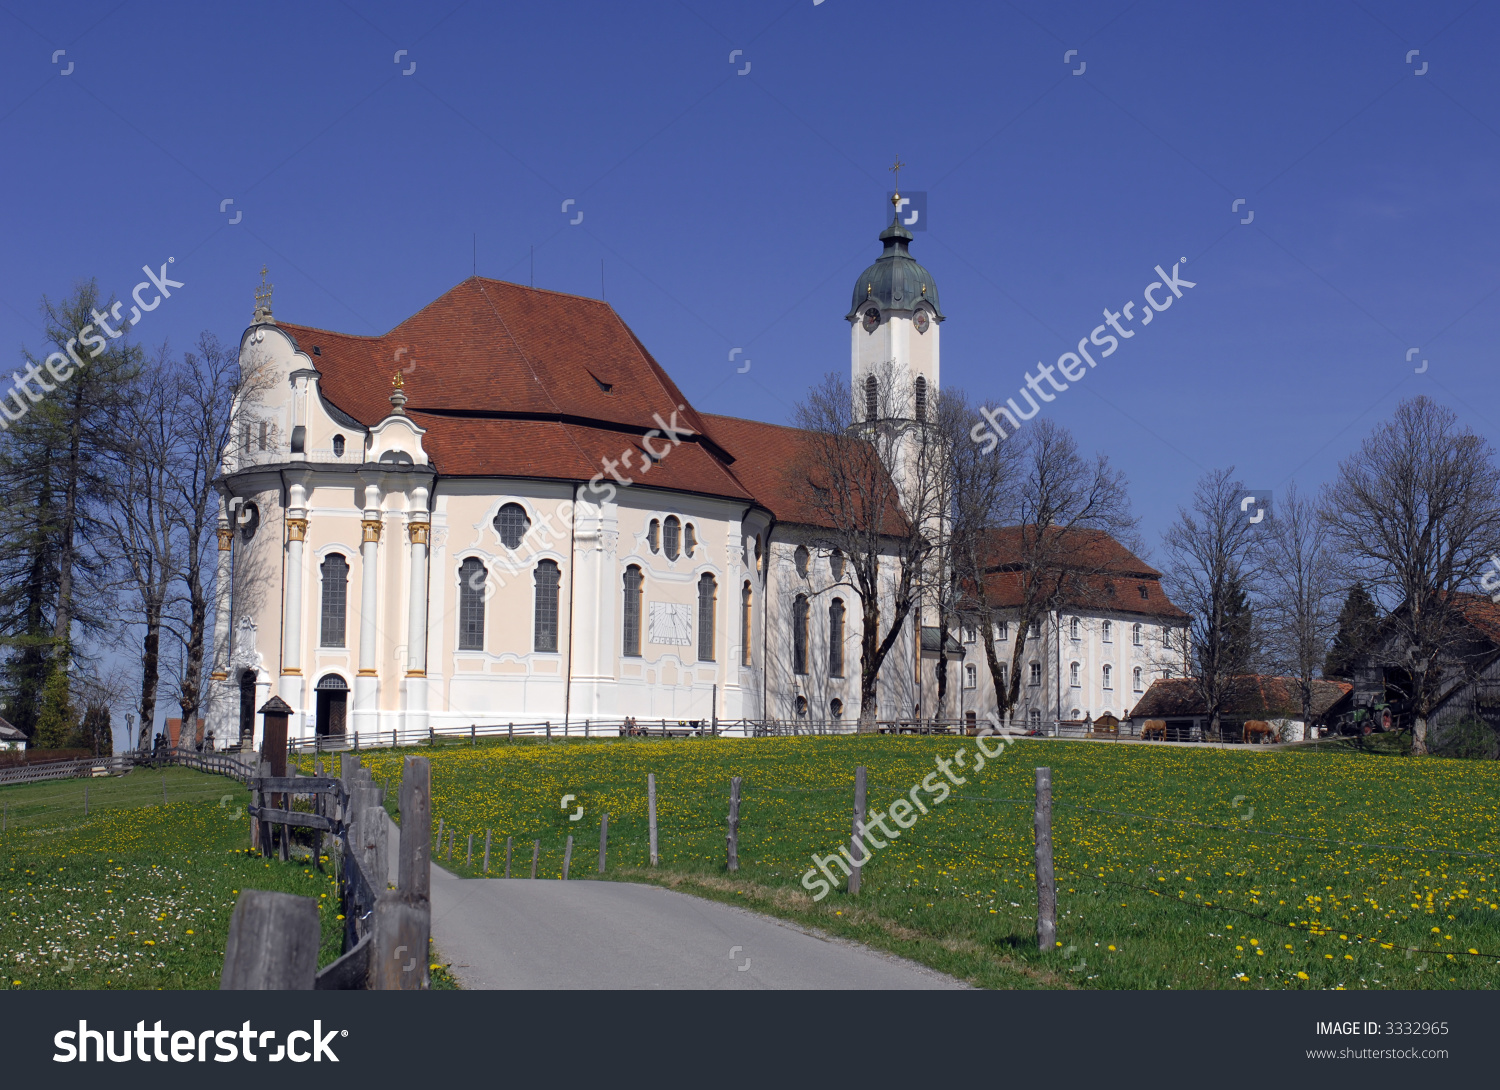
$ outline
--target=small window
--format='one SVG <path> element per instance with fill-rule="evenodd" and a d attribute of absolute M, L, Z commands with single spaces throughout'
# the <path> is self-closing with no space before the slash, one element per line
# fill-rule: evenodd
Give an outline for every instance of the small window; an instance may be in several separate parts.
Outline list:
<path fill-rule="evenodd" d="M 965 671 L 965 689 L 977 689 L 977 666 L 972 664 L 967 664 L 964 669 Z"/>
<path fill-rule="evenodd" d="M 684 529 L 684 551 L 688 557 L 692 557 L 698 542 L 694 525 L 688 522 Z"/>
<path fill-rule="evenodd" d="M 974 627 L 966 626 L 961 627 L 962 640 L 964 644 L 974 644 L 977 640 L 977 631 Z"/>
<path fill-rule="evenodd" d="M 250 424 L 247 422 L 243 424 L 242 433 L 243 437 L 242 446 L 242 450 L 246 455 L 252 450 L 252 432 Z"/>
<path fill-rule="evenodd" d="M 459 650 L 484 650 L 485 593 L 487 577 L 485 565 L 477 558 L 471 557 L 464 560 L 459 570 L 460 585 L 459 592 Z"/>
<path fill-rule="evenodd" d="M 674 516 L 669 516 L 665 521 L 663 527 L 663 551 L 669 560 L 674 561 L 678 558 L 680 550 L 680 536 L 681 526 L 679 520 Z"/>
<path fill-rule="evenodd" d="M 1133 668 L 1133 688 L 1134 692 L 1139 693 L 1143 691 L 1143 679 L 1141 666 Z"/>
<path fill-rule="evenodd" d="M 808 709 L 808 702 L 805 696 L 797 695 L 795 703 L 796 715 L 799 717 L 806 717 Z"/>
<path fill-rule="evenodd" d="M 1082 711 L 1078 708 L 1073 708 L 1071 712 L 1071 720 L 1078 721 L 1082 719 Z"/>
<path fill-rule="evenodd" d="M 1071 687 L 1080 687 L 1080 664 L 1075 662 L 1070 665 L 1070 683 Z"/>
<path fill-rule="evenodd" d="M 717 584 L 712 574 L 704 573 L 700 578 L 698 585 L 699 598 L 698 621 L 698 662 L 715 662 L 714 646 L 716 621 Z"/>
<path fill-rule="evenodd" d="M 999 685 L 1002 689 L 1006 688 L 1008 684 L 1008 664 L 1001 662 L 1000 667 Z"/>
<path fill-rule="evenodd" d="M 794 555 L 794 561 L 797 572 L 801 577 L 806 578 L 808 574 L 809 566 L 809 553 L 805 546 L 799 545 L 796 549 Z"/>
<path fill-rule="evenodd" d="M 1143 585 L 1138 585 L 1138 589 L 1139 597 L 1143 600 L 1147 600 L 1149 597 L 1149 592 L 1147 586 Z"/>
<path fill-rule="evenodd" d="M 1041 722 L 1041 714 L 1039 709 L 1032 708 L 1029 712 L 1029 723 L 1034 728 L 1039 727 Z"/>
<path fill-rule="evenodd" d="M 333 452 L 336 457 L 341 457 L 345 454 L 346 442 L 345 438 L 342 434 L 334 435 L 332 443 Z"/>
<path fill-rule="evenodd" d="M 259 432 L 258 449 L 264 452 L 267 448 L 268 442 L 268 422 L 262 420 L 259 424 Z"/>
<path fill-rule="evenodd" d="M 845 606 L 842 599 L 834 598 L 829 607 L 829 677 L 840 678 L 844 677 L 845 665 L 844 645 L 845 641 Z"/>
<path fill-rule="evenodd" d="M 508 548 L 513 550 L 517 549 L 530 528 L 530 520 L 522 506 L 516 503 L 507 503 L 500 508 L 493 521 L 493 525 L 503 544 Z"/>
<path fill-rule="evenodd" d="M 1009 628 L 1008 621 L 1000 621 L 995 625 L 996 639 L 1000 641 L 1009 641 Z"/>
<path fill-rule="evenodd" d="M 878 419 L 878 381 L 874 375 L 869 375 L 865 381 L 865 399 L 866 421 L 874 421 Z"/>
<path fill-rule="evenodd" d="M 841 699 L 835 698 L 830 701 L 830 712 L 832 719 L 837 720 L 842 717 L 844 705 Z"/>
<path fill-rule="evenodd" d="M 805 595 L 800 594 L 795 597 L 793 605 L 793 666 L 795 674 L 804 675 L 808 674 L 808 643 L 809 602 Z"/>
<path fill-rule="evenodd" d="M 1112 666 L 1107 664 L 1102 667 L 1103 683 L 1103 688 L 1107 690 L 1112 689 Z"/>
<path fill-rule="evenodd" d="M 1112 642 L 1112 622 L 1108 620 L 1102 621 L 1102 641 L 1106 643 Z"/>
<path fill-rule="evenodd" d="M 1135 646 L 1142 646 L 1142 626 L 1139 622 L 1132 625 L 1132 644 Z"/>
<path fill-rule="evenodd" d="M 660 520 L 652 519 L 648 526 L 647 538 L 648 546 L 653 554 L 660 551 Z"/>
<path fill-rule="evenodd" d="M 843 580 L 846 566 L 846 561 L 844 556 L 840 550 L 835 549 L 830 556 L 830 569 L 835 580 Z"/>
<path fill-rule="evenodd" d="M 1041 664 L 1038 662 L 1033 662 L 1029 664 L 1029 669 L 1030 685 L 1037 686 L 1041 684 L 1042 676 Z"/>
<path fill-rule="evenodd" d="M 1030 625 L 1030 629 L 1029 636 L 1032 638 L 1037 638 L 1041 636 L 1040 621 L 1038 620 L 1033 620 Z"/>
<path fill-rule="evenodd" d="M 1069 620 L 1070 640 L 1077 641 L 1080 639 L 1080 618 L 1074 617 Z M 1034 631 L 1032 635 L 1037 635 Z"/>
<path fill-rule="evenodd" d="M 755 558 L 755 567 L 757 574 L 764 574 L 762 545 L 758 535 L 755 540 L 754 554 Z"/>
<path fill-rule="evenodd" d="M 537 566 L 535 573 L 534 650 L 538 652 L 557 652 L 559 643 L 559 594 L 560 570 L 556 562 L 544 559 Z"/>
<path fill-rule="evenodd" d="M 643 577 L 641 567 L 631 564 L 626 570 L 623 578 L 624 598 L 623 602 L 622 655 L 630 657 L 639 657 L 641 653 L 641 613 Z"/>
<path fill-rule="evenodd" d="M 925 421 L 927 414 L 927 385 L 925 377 L 919 375 L 915 381 L 915 419 L 920 422 Z"/>

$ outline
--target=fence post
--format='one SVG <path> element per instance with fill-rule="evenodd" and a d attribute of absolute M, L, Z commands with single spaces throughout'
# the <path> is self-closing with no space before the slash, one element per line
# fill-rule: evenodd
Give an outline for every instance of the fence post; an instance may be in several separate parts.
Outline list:
<path fill-rule="evenodd" d="M 1051 829 L 1051 768 L 1037 767 L 1036 771 L 1035 846 L 1035 863 L 1038 901 L 1037 928 L 1038 945 L 1041 952 L 1054 950 L 1056 929 L 1056 896 Z"/>
<path fill-rule="evenodd" d="M 537 876 L 537 869 L 539 857 L 540 840 L 534 840 L 533 845 L 533 853 L 530 878 L 534 880 Z"/>
<path fill-rule="evenodd" d="M 506 840 L 506 856 L 504 876 L 506 879 L 510 879 L 511 860 L 512 852 L 513 838 L 508 836 Z"/>
<path fill-rule="evenodd" d="M 570 833 L 566 841 L 562 880 L 568 880 L 570 867 L 572 849 L 573 845 L 573 837 Z"/>
<path fill-rule="evenodd" d="M 650 865 L 654 867 L 658 865 L 658 834 L 656 804 L 656 783 L 654 773 L 648 773 L 648 797 Z"/>
<path fill-rule="evenodd" d="M 471 723 L 470 731 L 470 735 L 471 747 L 475 745 L 475 724 Z"/>
<path fill-rule="evenodd" d="M 467 868 L 472 866 L 473 844 L 473 833 L 469 832 L 467 839 L 467 851 L 465 864 Z"/>
<path fill-rule="evenodd" d="M 427 900 L 413 897 L 403 890 L 379 893 L 374 907 L 371 930 L 373 944 L 369 980 L 371 990 L 425 990 L 429 983 L 428 948 L 430 928 L 430 909 Z"/>
<path fill-rule="evenodd" d="M 850 847 L 851 872 L 847 885 L 847 890 L 850 895 L 858 895 L 861 887 L 862 866 L 869 860 L 869 850 L 862 839 L 866 809 L 866 793 L 867 775 L 865 766 L 861 765 L 855 769 L 855 783 L 854 806 Z"/>
<path fill-rule="evenodd" d="M 606 862 L 607 840 L 609 816 L 607 811 L 603 816 L 601 827 L 598 863 L 598 873 L 605 874 Z"/>
<path fill-rule="evenodd" d="M 507 726 L 507 735 L 508 739 L 513 737 L 513 730 L 514 726 L 513 722 L 509 722 Z"/>
<path fill-rule="evenodd" d="M 397 730 L 393 728 L 392 735 L 392 747 L 396 749 L 398 745 L 397 736 Z"/>
<path fill-rule="evenodd" d="M 728 824 L 727 845 L 727 869 L 731 872 L 738 871 L 737 839 L 739 820 L 739 810 L 741 783 L 741 777 L 735 775 L 731 781 L 731 795 Z"/>
<path fill-rule="evenodd" d="M 489 869 L 491 837 L 491 830 L 487 828 L 486 831 L 483 868 L 483 873 L 487 874 Z"/>
<path fill-rule="evenodd" d="M 358 836 L 354 846 L 359 865 L 372 891 L 378 896 L 388 886 L 388 840 L 385 811 L 383 807 L 368 805 L 357 811 L 358 818 L 355 826 Z"/>
<path fill-rule="evenodd" d="M 321 929 L 317 900 L 276 892 L 246 889 L 241 893 L 232 916 L 221 977 L 220 990 L 313 990 L 321 939 Z"/>
<path fill-rule="evenodd" d="M 551 734 L 550 719 L 546 723 L 546 736 L 549 741 L 551 738 Z"/>
<path fill-rule="evenodd" d="M 405 760 L 400 791 L 400 809 L 402 818 L 400 827 L 398 884 L 401 891 L 424 902 L 430 901 L 430 841 L 431 837 L 430 814 L 430 763 L 427 758 L 410 757 Z M 424 965 L 427 952 L 425 946 L 419 951 Z"/>

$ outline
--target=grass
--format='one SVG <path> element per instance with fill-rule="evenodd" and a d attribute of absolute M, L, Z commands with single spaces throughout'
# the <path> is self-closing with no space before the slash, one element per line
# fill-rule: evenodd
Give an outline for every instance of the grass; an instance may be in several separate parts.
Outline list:
<path fill-rule="evenodd" d="M 248 792 L 233 780 L 180 768 L 157 771 L 139 768 L 124 776 L 106 779 L 56 781 L 0 788 L 5 830 L 0 836 L 0 988 L 172 989 L 218 988 L 231 913 L 242 888 L 273 890 L 317 898 L 323 909 L 322 965 L 339 955 L 342 931 L 334 882 L 308 862 L 281 862 L 248 855 Z M 87 789 L 89 813 L 82 811 Z"/>
<path fill-rule="evenodd" d="M 445 829 L 433 861 L 464 876 L 480 875 L 485 829 L 493 831 L 490 874 L 503 871 L 505 837 L 515 837 L 514 877 L 529 874 L 532 840 L 541 840 L 539 877 L 559 878 L 566 836 L 576 837 L 570 878 L 595 880 L 600 816 L 610 812 L 608 879 L 652 882 L 771 913 L 892 951 L 985 987 L 1174 988 L 1492 988 L 1500 983 L 1500 763 L 1388 757 L 1325 747 L 1263 752 L 1022 740 L 976 771 L 973 739 L 847 736 L 756 740 L 489 742 L 432 746 L 434 828 Z M 816 902 L 801 881 L 814 852 L 825 856 L 849 841 L 854 766 L 868 766 L 870 809 L 882 811 L 962 746 L 966 783 L 920 818 L 866 867 L 859 897 L 838 890 Z M 1049 953 L 1036 951 L 1032 821 L 1034 767 L 1053 768 L 1059 945 Z M 724 844 L 729 778 L 743 776 L 739 873 L 726 873 Z M 661 865 L 647 866 L 646 773 L 657 775 Z M 399 780 L 402 750 L 363 753 L 377 781 Z M 464 862 L 469 833 L 475 834 L 474 862 Z"/>

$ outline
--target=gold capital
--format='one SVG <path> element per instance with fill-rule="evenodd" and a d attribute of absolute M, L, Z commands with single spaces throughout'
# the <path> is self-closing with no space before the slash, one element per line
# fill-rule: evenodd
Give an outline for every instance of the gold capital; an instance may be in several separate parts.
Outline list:
<path fill-rule="evenodd" d="M 305 541 L 308 524 L 308 520 L 304 518 L 287 518 L 287 542 L 300 542 Z"/>
<path fill-rule="evenodd" d="M 379 542 L 381 535 L 383 524 L 381 520 L 377 519 L 366 519 L 361 522 L 363 533 L 362 541 L 366 542 Z"/>
<path fill-rule="evenodd" d="M 228 676 L 227 672 L 221 671 L 213 671 L 210 676 L 212 680 L 227 680 Z"/>
<path fill-rule="evenodd" d="M 221 528 L 217 528 L 218 546 L 218 551 L 231 551 L 232 547 L 233 531 L 231 528 Z"/>
<path fill-rule="evenodd" d="M 408 523 L 409 540 L 411 544 L 428 545 L 430 530 L 430 523 L 424 521 Z"/>

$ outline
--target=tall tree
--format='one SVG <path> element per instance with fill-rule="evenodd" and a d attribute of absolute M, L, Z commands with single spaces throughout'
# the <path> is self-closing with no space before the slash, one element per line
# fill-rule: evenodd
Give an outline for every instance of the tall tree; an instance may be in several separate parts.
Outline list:
<path fill-rule="evenodd" d="M 1100 579 L 1114 569 L 1118 559 L 1114 550 L 1103 547 L 1105 537 L 1133 541 L 1135 521 L 1130 512 L 1127 480 L 1102 453 L 1089 457 L 1082 455 L 1072 434 L 1057 422 L 1045 419 L 999 446 L 1019 441 L 1018 465 L 1020 477 L 1013 499 L 1014 526 L 984 533 L 976 564 L 987 574 L 1009 584 L 1015 604 L 1006 607 L 1017 627 L 1004 692 L 997 692 L 1001 721 L 1008 721 L 1019 701 L 1023 661 L 1033 625 L 1040 626 L 1067 604 L 1093 599 Z M 982 626 L 987 658 L 998 687 L 992 624 Z M 976 594 L 983 594 L 984 575 L 976 580 Z M 987 614 L 994 608 L 986 598 L 979 608 Z"/>
<path fill-rule="evenodd" d="M 1387 613 L 1383 626 L 1408 653 L 1414 708 L 1413 753 L 1427 753 L 1428 721 L 1444 685 L 1459 668 L 1455 654 L 1466 629 L 1461 595 L 1477 585 L 1492 556 L 1500 552 L 1500 477 L 1490 443 L 1459 423 L 1456 414 L 1423 395 L 1401 402 L 1391 419 L 1377 427 L 1356 453 L 1341 463 L 1338 479 L 1329 491 L 1330 536 L 1348 563 L 1349 574 L 1366 585 Z"/>
<path fill-rule="evenodd" d="M 1336 626 L 1337 630 L 1323 665 L 1323 676 L 1352 680 L 1355 662 L 1368 651 L 1376 635 L 1380 614 L 1378 607 L 1362 583 L 1356 582 L 1349 590 L 1338 615 Z"/>
<path fill-rule="evenodd" d="M 1311 731 L 1314 680 L 1325 662 L 1333 627 L 1339 581 L 1332 549 L 1328 540 L 1328 527 L 1317 504 L 1291 484 L 1279 504 L 1273 509 L 1264 546 L 1264 610 L 1268 617 L 1269 655 L 1278 672 L 1296 680 L 1303 721 Z"/>
<path fill-rule="evenodd" d="M 1240 502 L 1245 492 L 1231 468 L 1208 472 L 1197 484 L 1192 507 L 1179 508 L 1178 518 L 1164 534 L 1163 542 L 1168 558 L 1165 583 L 1170 597 L 1193 618 L 1186 633 L 1195 668 L 1193 682 L 1209 716 L 1211 735 L 1219 737 L 1221 715 L 1242 695 L 1243 679 L 1254 658 L 1254 639 L 1245 608 L 1246 596 L 1255 592 L 1259 573 L 1255 543 L 1256 524 L 1251 524 Z"/>
<path fill-rule="evenodd" d="M 237 356 L 209 332 L 201 333 L 195 350 L 186 354 L 177 376 L 174 404 L 177 445 L 172 481 L 178 523 L 182 538 L 180 579 L 183 585 L 183 616 L 179 623 L 179 638 L 183 645 L 184 668 L 179 681 L 179 704 L 185 732 L 202 715 L 205 689 L 203 668 L 207 649 L 213 586 L 216 570 L 219 495 L 215 484 L 232 431 L 231 411 L 237 394 L 258 392 L 241 388 Z"/>
<path fill-rule="evenodd" d="M 879 714 L 878 683 L 880 670 L 917 608 L 937 580 L 934 561 L 942 543 L 942 524 L 946 505 L 945 448 L 940 431 L 928 423 L 939 399 L 931 396 L 926 420 L 916 420 L 912 401 L 887 368 L 870 392 L 876 403 L 857 413 L 854 394 L 846 377 L 830 373 L 795 410 L 794 417 L 806 435 L 788 470 L 788 484 L 816 527 L 819 547 L 841 552 L 847 561 L 844 581 L 859 599 L 861 612 L 860 730 L 873 730 Z"/>

